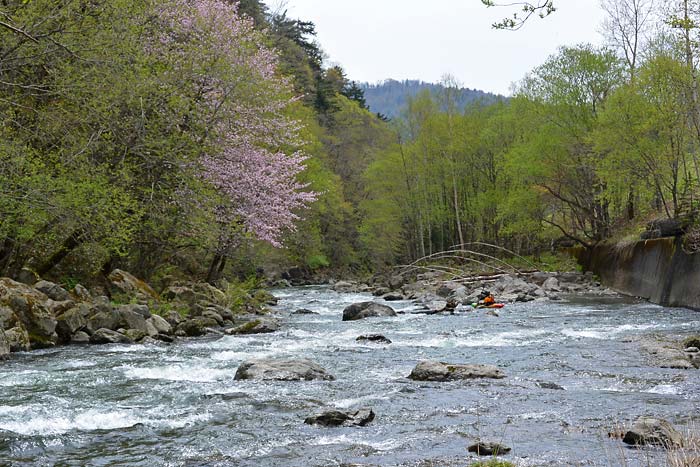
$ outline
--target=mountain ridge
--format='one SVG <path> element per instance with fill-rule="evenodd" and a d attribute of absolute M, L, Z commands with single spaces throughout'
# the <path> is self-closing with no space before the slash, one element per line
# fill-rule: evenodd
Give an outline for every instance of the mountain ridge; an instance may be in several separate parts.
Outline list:
<path fill-rule="evenodd" d="M 438 83 L 431 83 L 420 80 L 396 80 L 391 78 L 375 83 L 361 82 L 357 85 L 362 89 L 367 104 L 370 110 L 390 118 L 398 117 L 410 98 L 414 97 L 426 89 L 435 94 L 446 88 Z M 458 108 L 463 109 L 470 104 L 480 101 L 485 104 L 490 104 L 506 98 L 504 96 L 484 91 L 464 87 L 459 89 L 457 100 Z"/>

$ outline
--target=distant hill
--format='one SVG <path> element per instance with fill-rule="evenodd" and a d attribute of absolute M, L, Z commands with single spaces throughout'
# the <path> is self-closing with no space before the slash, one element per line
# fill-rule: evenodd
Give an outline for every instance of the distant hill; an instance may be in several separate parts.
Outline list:
<path fill-rule="evenodd" d="M 428 89 L 433 93 L 437 93 L 444 87 L 439 84 L 425 82 L 417 80 L 410 80 L 400 81 L 389 79 L 383 82 L 375 84 L 365 83 L 360 83 L 359 87 L 364 91 L 366 102 L 372 112 L 379 113 L 391 118 L 397 117 L 405 106 L 409 97 L 415 96 L 424 89 Z M 471 103 L 480 100 L 484 103 L 492 103 L 504 98 L 503 96 L 468 88 L 462 88 L 458 99 L 460 109 Z"/>

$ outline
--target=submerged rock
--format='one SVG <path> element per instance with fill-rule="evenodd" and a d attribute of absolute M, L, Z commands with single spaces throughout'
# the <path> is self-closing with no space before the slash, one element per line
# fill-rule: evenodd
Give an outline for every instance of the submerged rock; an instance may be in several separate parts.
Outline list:
<path fill-rule="evenodd" d="M 536 383 L 537 386 L 543 389 L 558 390 L 565 390 L 565 388 L 555 383 L 549 382 L 543 382 L 541 381 Z"/>
<path fill-rule="evenodd" d="M 345 426 L 365 426 L 375 419 L 375 414 L 372 409 L 367 408 L 363 408 L 355 411 L 345 411 L 331 410 L 315 415 L 306 418 L 303 423 L 307 424 L 318 425 L 330 427 Z"/>
<path fill-rule="evenodd" d="M 343 310 L 343 315 L 342 320 L 347 321 L 358 320 L 372 317 L 393 316 L 397 316 L 397 315 L 394 309 L 386 305 L 379 304 L 374 302 L 363 302 L 350 305 Z"/>
<path fill-rule="evenodd" d="M 466 380 L 483 378 L 498 379 L 505 378 L 505 374 L 496 367 L 491 365 L 469 364 L 452 364 L 434 361 L 423 361 L 418 363 L 411 373 L 407 378 L 418 381 L 447 381 Z"/>
<path fill-rule="evenodd" d="M 376 334 L 372 334 L 368 335 L 363 335 L 356 338 L 356 341 L 363 342 L 372 342 L 384 344 L 391 344 L 392 342 L 391 340 L 382 335 Z"/>
<path fill-rule="evenodd" d="M 681 434 L 666 420 L 649 417 L 640 417 L 635 421 L 633 425 L 625 434 L 623 438 L 623 443 L 634 445 L 643 445 L 647 444 L 660 445 L 668 448 L 681 447 L 683 443 Z"/>
<path fill-rule="evenodd" d="M 303 309 L 299 309 L 291 313 L 293 315 L 301 315 L 320 314 L 311 310 L 302 308 Z"/>
<path fill-rule="evenodd" d="M 480 441 L 474 444 L 473 444 L 468 447 L 468 452 L 472 452 L 482 456 L 496 456 L 509 453 L 511 450 L 511 448 L 501 444 L 494 442 L 484 442 Z"/>
<path fill-rule="evenodd" d="M 234 380 L 276 380 L 283 381 L 314 380 L 334 380 L 335 378 L 326 372 L 326 370 L 317 364 L 307 359 L 257 359 L 243 362 L 236 372 Z"/>

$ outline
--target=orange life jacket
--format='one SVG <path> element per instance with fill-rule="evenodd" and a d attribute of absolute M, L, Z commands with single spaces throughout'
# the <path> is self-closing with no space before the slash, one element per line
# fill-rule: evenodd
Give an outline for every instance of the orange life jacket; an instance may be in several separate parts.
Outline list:
<path fill-rule="evenodd" d="M 493 297 L 493 296 L 490 295 L 483 299 L 485 305 L 490 305 L 494 303 L 495 301 Z"/>

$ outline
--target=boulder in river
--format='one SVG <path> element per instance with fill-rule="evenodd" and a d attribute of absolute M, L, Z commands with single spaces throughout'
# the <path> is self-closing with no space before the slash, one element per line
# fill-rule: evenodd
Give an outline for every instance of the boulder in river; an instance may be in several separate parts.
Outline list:
<path fill-rule="evenodd" d="M 70 344 L 76 345 L 80 345 L 89 344 L 90 340 L 90 336 L 85 332 L 81 331 L 77 331 L 71 338 L 70 340 Z"/>
<path fill-rule="evenodd" d="M 177 330 L 180 334 L 191 337 L 200 336 L 206 334 L 208 329 L 217 327 L 218 325 L 217 321 L 211 318 L 199 317 L 186 320 L 182 322 L 177 326 Z"/>
<path fill-rule="evenodd" d="M 397 315 L 394 309 L 386 305 L 379 304 L 374 302 L 361 302 L 350 305 L 343 310 L 343 315 L 342 320 L 347 321 L 358 320 L 371 317 L 396 316 Z"/>
<path fill-rule="evenodd" d="M 332 289 L 337 292 L 343 293 L 347 293 L 356 292 L 359 288 L 358 284 L 353 283 L 348 281 L 339 281 L 332 285 Z"/>
<path fill-rule="evenodd" d="M 376 334 L 372 334 L 368 335 L 362 335 L 356 338 L 356 341 L 361 342 L 371 342 L 383 344 L 391 344 L 392 342 L 391 340 L 382 335 Z"/>
<path fill-rule="evenodd" d="M 466 380 L 483 378 L 498 379 L 505 378 L 505 374 L 499 369 L 492 365 L 470 364 L 452 364 L 434 361 L 420 361 L 407 378 L 418 381 L 447 381 Z"/>
<path fill-rule="evenodd" d="M 623 443 L 634 445 L 643 445 L 647 444 L 656 445 L 660 445 L 667 448 L 681 447 L 683 444 L 682 436 L 668 421 L 651 417 L 640 417 L 635 421 L 633 425 L 625 434 L 623 438 Z"/>
<path fill-rule="evenodd" d="M 473 444 L 468 447 L 468 452 L 476 453 L 477 455 L 484 456 L 496 456 L 509 453 L 511 450 L 511 448 L 496 442 L 486 442 L 480 441 Z"/>
<path fill-rule="evenodd" d="M 0 281 L 0 305 L 9 308 L 29 334 L 32 348 L 52 347 L 58 341 L 58 336 L 55 331 L 57 322 L 51 308 L 53 302 L 43 293 L 25 284 L 20 283 L 3 277 Z"/>
<path fill-rule="evenodd" d="M 330 427 L 345 426 L 365 426 L 375 419 L 375 414 L 372 409 L 367 408 L 363 408 L 355 411 L 347 411 L 331 410 L 308 417 L 304 421 L 305 424 L 318 425 Z"/>
<path fill-rule="evenodd" d="M 163 334 L 168 335 L 172 333 L 172 326 L 167 320 L 162 317 L 158 315 L 153 315 L 146 320 L 154 327 L 158 334 Z"/>
<path fill-rule="evenodd" d="M 278 321 L 270 318 L 259 318 L 250 321 L 237 327 L 231 329 L 227 329 L 225 332 L 230 335 L 242 335 L 251 334 L 270 333 L 278 331 L 280 326 Z"/>
<path fill-rule="evenodd" d="M 386 301 L 396 301 L 405 300 L 405 298 L 401 293 L 395 292 L 389 292 L 389 293 L 382 295 L 384 296 L 380 297 Z"/>
<path fill-rule="evenodd" d="M 335 378 L 319 365 L 307 359 L 257 359 L 243 362 L 236 372 L 234 380 L 273 380 L 284 381 L 315 380 L 334 380 Z"/>
<path fill-rule="evenodd" d="M 82 329 L 87 325 L 87 320 L 81 307 L 73 307 L 57 317 L 57 326 L 56 331 L 63 342 L 70 341 L 73 334 Z"/>
<path fill-rule="evenodd" d="M 120 314 L 121 314 L 121 323 L 127 329 L 131 329 L 139 331 L 145 335 L 149 335 L 150 330 L 147 324 L 146 320 L 143 315 L 137 312 L 130 309 L 122 309 Z"/>
<path fill-rule="evenodd" d="M 94 308 L 87 320 L 87 328 L 89 333 L 93 333 L 97 330 L 102 328 L 115 330 L 119 327 L 121 320 L 121 315 L 116 310 L 110 309 Z"/>
<path fill-rule="evenodd" d="M 104 328 L 101 328 L 94 332 L 94 333 L 90 338 L 90 344 L 115 344 L 119 343 L 124 344 L 130 344 L 134 341 L 127 336 L 116 331 Z"/>

